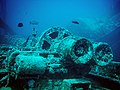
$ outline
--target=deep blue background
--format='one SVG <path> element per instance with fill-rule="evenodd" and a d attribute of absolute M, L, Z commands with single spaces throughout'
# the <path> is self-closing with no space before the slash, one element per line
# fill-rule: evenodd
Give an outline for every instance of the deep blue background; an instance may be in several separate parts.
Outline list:
<path fill-rule="evenodd" d="M 32 28 L 32 27 L 36 27 L 37 31 L 38 29 L 39 34 L 45 30 L 52 26 L 58 26 L 67 27 L 73 19 L 86 18 L 102 18 L 107 17 L 111 15 L 113 11 L 113 5 L 115 0 L 77 0 L 0 0 L 0 17 L 4 19 L 5 23 L 18 34 L 25 35 L 31 34 Z M 18 28 L 17 25 L 20 21 L 21 22 L 25 25 L 24 26 L 23 28 Z M 40 23 L 36 26 L 31 25 L 30 22 L 33 21 L 39 22 Z"/>

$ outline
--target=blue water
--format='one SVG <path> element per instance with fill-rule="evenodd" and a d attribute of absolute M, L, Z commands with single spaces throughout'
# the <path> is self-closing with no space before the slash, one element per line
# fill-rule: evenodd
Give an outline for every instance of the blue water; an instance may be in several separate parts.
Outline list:
<path fill-rule="evenodd" d="M 32 28 L 36 28 L 37 31 L 39 36 L 47 29 L 53 26 L 58 26 L 63 27 L 67 29 L 75 35 L 82 37 L 90 38 L 91 39 L 97 41 L 104 41 L 110 44 L 110 45 L 113 49 L 113 51 L 115 54 L 115 60 L 120 61 L 119 59 L 120 47 L 119 48 L 120 42 L 119 38 L 120 32 L 119 26 L 120 16 L 119 14 L 120 10 L 120 0 L 0 0 L 0 35 L 11 34 L 11 35 L 15 34 L 28 37 L 32 32 Z M 23 25 L 19 27 L 18 24 L 20 23 L 24 24 Z M 74 23 L 71 22 L 74 21 L 78 22 L 78 24 Z"/>

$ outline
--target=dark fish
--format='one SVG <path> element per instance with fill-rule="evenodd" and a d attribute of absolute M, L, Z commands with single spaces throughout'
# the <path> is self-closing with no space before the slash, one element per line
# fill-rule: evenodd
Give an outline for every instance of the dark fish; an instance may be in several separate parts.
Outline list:
<path fill-rule="evenodd" d="M 18 23 L 18 27 L 23 27 L 23 23 L 19 22 L 21 23 Z"/>
<path fill-rule="evenodd" d="M 79 24 L 79 22 L 77 21 L 72 21 L 73 24 Z"/>

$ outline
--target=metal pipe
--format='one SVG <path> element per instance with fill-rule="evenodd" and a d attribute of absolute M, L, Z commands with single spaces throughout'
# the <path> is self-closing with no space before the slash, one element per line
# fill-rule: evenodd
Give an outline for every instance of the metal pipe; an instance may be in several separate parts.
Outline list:
<path fill-rule="evenodd" d="M 64 39 L 60 44 L 58 48 L 58 52 L 59 52 L 65 57 L 71 57 L 72 60 L 77 64 L 85 64 L 86 63 L 92 58 L 93 54 L 93 48 L 92 44 L 89 40 L 85 38 L 81 38 L 77 39 L 72 37 L 68 37 Z"/>
<path fill-rule="evenodd" d="M 100 43 L 95 43 L 93 44 L 94 50 L 94 54 L 93 59 L 95 60 L 96 64 L 101 65 L 99 66 L 104 66 L 110 63 L 111 60 L 113 60 L 113 53 L 111 48 L 108 44 L 103 42 L 98 42 Z"/>
<path fill-rule="evenodd" d="M 14 70 L 17 70 L 15 72 L 19 73 L 20 74 L 33 74 L 31 75 L 40 74 L 38 75 L 44 74 L 44 73 L 47 68 L 47 63 L 45 62 L 49 61 L 47 59 L 40 56 L 32 56 L 18 55 L 17 57 L 16 55 L 14 66 Z"/>

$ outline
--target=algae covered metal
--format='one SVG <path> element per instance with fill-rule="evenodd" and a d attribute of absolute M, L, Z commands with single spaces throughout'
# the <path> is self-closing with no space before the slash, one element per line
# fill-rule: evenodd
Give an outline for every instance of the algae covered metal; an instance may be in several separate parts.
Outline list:
<path fill-rule="evenodd" d="M 49 78 L 59 74 L 58 78 L 63 77 L 61 78 L 66 77 L 66 78 L 79 76 L 80 77 L 90 72 L 91 68 L 95 65 L 104 66 L 108 65 L 113 59 L 113 55 L 111 47 L 106 43 L 101 42 L 97 42 L 91 41 L 91 40 L 84 37 L 79 37 L 74 35 L 67 30 L 63 28 L 59 27 L 52 27 L 45 31 L 42 36 L 38 37 L 34 37 L 35 36 L 33 35 L 22 42 L 19 43 L 19 48 L 17 44 L 17 43 L 11 46 L 7 46 L 3 45 L 0 46 L 0 56 L 1 70 L 0 72 L 3 76 L 0 81 L 1 84 L 6 82 L 5 86 L 6 85 L 8 85 L 11 78 L 11 77 L 15 79 L 26 78 L 26 77 L 30 79 L 34 77 L 38 78 L 39 77 L 45 77 Z M 33 39 L 33 37 L 35 41 L 34 43 Z"/>

